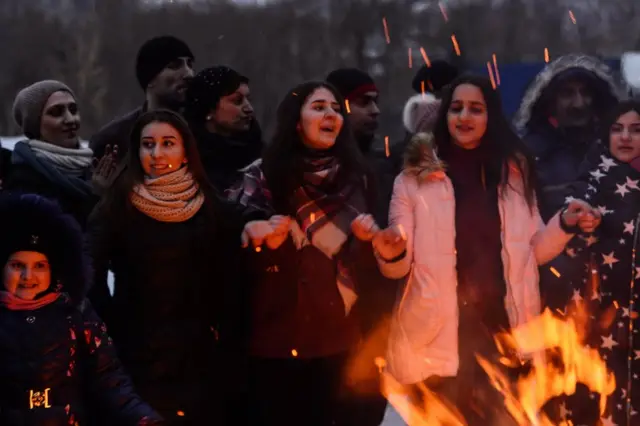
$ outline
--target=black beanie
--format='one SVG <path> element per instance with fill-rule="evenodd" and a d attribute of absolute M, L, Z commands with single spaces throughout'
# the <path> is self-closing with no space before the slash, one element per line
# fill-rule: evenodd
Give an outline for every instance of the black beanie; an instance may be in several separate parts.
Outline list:
<path fill-rule="evenodd" d="M 136 76 L 141 87 L 146 90 L 149 84 L 168 64 L 177 59 L 183 57 L 194 59 L 194 55 L 186 43 L 176 37 L 170 36 L 160 36 L 151 39 L 144 43 L 138 53 L 136 63 Z"/>
<path fill-rule="evenodd" d="M 342 68 L 333 71 L 326 77 L 325 81 L 336 87 L 336 88 L 345 99 L 350 99 L 370 91 L 378 91 L 374 81 L 370 75 L 363 71 L 355 68 Z"/>
<path fill-rule="evenodd" d="M 423 83 L 424 81 L 424 92 L 437 92 L 452 82 L 459 74 L 457 67 L 443 60 L 437 60 L 432 62 L 430 67 L 423 65 L 416 74 L 412 82 L 412 88 L 417 93 L 422 93 Z"/>
<path fill-rule="evenodd" d="M 249 84 L 249 79 L 236 71 L 226 66 L 215 66 L 203 70 L 197 73 L 190 82 L 187 92 L 185 108 L 185 115 L 189 121 L 196 123 L 201 123 L 205 121 L 205 117 L 213 110 L 217 107 L 221 97 L 228 95 L 236 91 L 241 84 Z"/>

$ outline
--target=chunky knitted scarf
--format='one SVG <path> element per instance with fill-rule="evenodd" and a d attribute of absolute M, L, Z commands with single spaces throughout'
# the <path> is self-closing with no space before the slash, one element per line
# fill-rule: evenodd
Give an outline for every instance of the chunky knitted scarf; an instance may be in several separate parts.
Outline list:
<path fill-rule="evenodd" d="M 37 158 L 45 162 L 49 163 L 63 174 L 74 176 L 82 176 L 91 165 L 93 160 L 93 151 L 89 148 L 80 147 L 74 149 L 61 147 L 53 144 L 37 140 L 29 140 L 27 143 L 34 153 Z"/>
<path fill-rule="evenodd" d="M 163 222 L 182 222 L 188 220 L 198 212 L 204 201 L 204 196 L 194 178 L 185 166 L 173 172 L 156 178 L 145 177 L 144 184 L 139 184 L 135 186 L 131 194 L 131 202 L 139 211 L 156 220 Z"/>

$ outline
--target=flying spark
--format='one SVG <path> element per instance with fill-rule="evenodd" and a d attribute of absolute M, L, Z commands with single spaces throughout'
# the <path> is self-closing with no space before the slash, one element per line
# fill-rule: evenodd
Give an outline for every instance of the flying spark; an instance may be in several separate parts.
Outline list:
<path fill-rule="evenodd" d="M 491 64 L 492 63 L 488 61 L 486 64 L 492 86 L 494 90 L 497 88 L 496 83 L 494 76 L 493 70 Z"/>
<path fill-rule="evenodd" d="M 447 21 L 448 23 L 448 17 L 444 4 L 441 2 L 439 2 L 439 7 L 443 17 L 446 23 Z"/>
<path fill-rule="evenodd" d="M 422 46 L 420 49 L 420 52 L 427 67 L 431 67 L 431 63 L 428 57 L 424 48 Z"/>
<path fill-rule="evenodd" d="M 383 24 L 385 35 L 387 45 L 388 44 L 390 44 L 390 37 L 387 22 L 386 17 L 383 17 Z"/>
<path fill-rule="evenodd" d="M 459 45 L 455 35 L 452 35 L 451 37 L 454 48 L 456 52 L 457 56 L 461 56 L 461 53 Z"/>

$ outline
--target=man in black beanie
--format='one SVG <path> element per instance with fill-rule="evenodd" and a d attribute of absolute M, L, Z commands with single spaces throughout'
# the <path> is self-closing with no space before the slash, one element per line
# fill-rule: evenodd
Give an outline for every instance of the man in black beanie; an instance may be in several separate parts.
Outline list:
<path fill-rule="evenodd" d="M 417 94 L 430 93 L 434 94 L 436 98 L 440 98 L 443 90 L 459 75 L 459 69 L 445 60 L 434 60 L 429 66 L 423 65 L 417 72 L 412 82 L 412 88 Z"/>
<path fill-rule="evenodd" d="M 349 104 L 348 106 L 352 128 L 357 141 L 362 151 L 366 153 L 370 150 L 375 137 L 378 126 L 378 119 L 380 112 L 377 104 L 379 96 L 379 92 L 372 77 L 366 73 L 358 69 L 352 68 L 343 68 L 332 71 L 326 78 L 327 82 L 335 86 Z"/>
<path fill-rule="evenodd" d="M 110 146 L 111 150 L 117 149 L 118 157 L 122 159 L 126 152 L 130 133 L 133 125 L 139 116 L 146 111 L 162 108 L 180 112 L 184 104 L 189 80 L 193 77 L 193 69 L 194 55 L 186 43 L 175 37 L 166 35 L 153 38 L 144 43 L 138 53 L 136 63 L 136 77 L 145 94 L 146 99 L 144 104 L 122 117 L 116 119 L 105 126 L 90 138 L 90 147 L 94 152 L 94 156 L 99 159 L 105 154 L 105 147 Z"/>

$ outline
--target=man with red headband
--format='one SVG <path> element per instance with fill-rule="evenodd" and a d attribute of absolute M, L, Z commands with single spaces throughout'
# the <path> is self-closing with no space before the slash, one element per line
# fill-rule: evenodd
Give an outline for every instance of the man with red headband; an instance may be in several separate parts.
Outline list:
<path fill-rule="evenodd" d="M 374 218 L 382 230 L 387 226 L 389 209 L 394 179 L 401 169 L 402 163 L 402 153 L 393 150 L 388 158 L 385 153 L 385 148 L 382 143 L 374 145 L 380 112 L 378 105 L 379 92 L 372 78 L 366 72 L 353 68 L 342 68 L 331 72 L 325 80 L 337 88 L 346 101 L 349 119 L 359 147 L 366 158 L 376 178 L 377 203 Z M 368 339 L 366 353 L 355 354 L 357 364 L 371 366 L 367 379 L 360 377 L 354 397 L 352 424 L 363 426 L 377 426 L 381 424 L 384 417 L 387 401 L 380 393 L 379 373 L 374 362 L 375 356 L 385 356 L 387 342 L 384 319 L 392 310 L 399 282 L 382 277 L 376 269 L 377 265 L 371 264 L 371 271 L 363 281 L 367 283 L 367 287 L 361 290 L 357 308 L 362 319 L 362 327 L 364 335 L 374 335 L 374 339 Z"/>
<path fill-rule="evenodd" d="M 367 154 L 371 149 L 378 126 L 378 119 L 380 112 L 377 102 L 378 102 L 379 92 L 372 78 L 366 73 L 358 69 L 352 68 L 342 68 L 332 72 L 327 76 L 326 81 L 336 87 L 348 103 L 348 108 L 350 115 L 350 121 L 358 144 L 363 153 Z"/>

